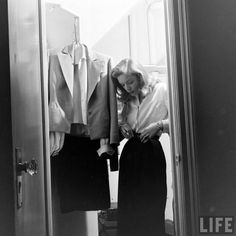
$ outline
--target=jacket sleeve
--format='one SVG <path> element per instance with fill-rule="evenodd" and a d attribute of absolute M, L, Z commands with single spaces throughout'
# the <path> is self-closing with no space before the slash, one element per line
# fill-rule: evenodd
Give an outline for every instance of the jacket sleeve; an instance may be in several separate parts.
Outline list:
<path fill-rule="evenodd" d="M 118 118 L 117 105 L 116 90 L 111 78 L 111 59 L 109 59 L 108 64 L 108 79 L 109 97 L 109 102 L 110 120 L 110 144 L 115 144 L 119 145 L 119 133 Z"/>
<path fill-rule="evenodd" d="M 49 86 L 49 130 L 51 131 L 55 131 L 60 132 L 69 133 L 70 129 L 70 123 L 67 118 L 66 116 L 66 112 L 65 111 L 58 101 L 58 85 L 57 85 L 62 78 L 62 75 L 59 75 L 60 67 L 57 56 L 55 55 L 49 57 L 49 76 L 48 80 Z"/>

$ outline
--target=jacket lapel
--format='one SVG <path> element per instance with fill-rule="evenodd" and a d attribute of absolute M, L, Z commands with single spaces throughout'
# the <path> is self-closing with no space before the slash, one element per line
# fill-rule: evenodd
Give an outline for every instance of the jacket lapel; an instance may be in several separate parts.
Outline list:
<path fill-rule="evenodd" d="M 64 77 L 67 85 L 71 94 L 71 96 L 73 96 L 73 92 L 74 78 L 73 73 L 74 73 L 72 61 L 70 56 L 67 54 L 58 53 L 58 57 L 59 61 L 63 74 Z"/>
<path fill-rule="evenodd" d="M 90 100 L 91 96 L 100 80 L 100 75 L 105 72 L 106 73 L 105 69 L 104 61 L 97 58 L 96 57 L 93 53 L 89 51 L 87 47 L 84 45 L 85 49 L 87 65 L 87 76 L 88 86 L 87 95 L 88 101 Z M 63 53 L 58 53 L 58 57 L 59 61 L 63 74 L 64 77 L 70 92 L 73 97 L 74 76 L 73 62 L 74 58 L 74 47 L 67 47 L 61 52 Z"/>
<path fill-rule="evenodd" d="M 98 59 L 93 56 L 95 55 L 90 55 L 92 54 L 88 51 L 87 47 L 85 47 L 86 49 L 87 63 L 87 67 L 88 85 L 88 101 L 89 101 L 93 92 L 96 87 L 96 86 L 100 80 L 100 76 L 103 71 L 104 73 L 104 61 Z"/>

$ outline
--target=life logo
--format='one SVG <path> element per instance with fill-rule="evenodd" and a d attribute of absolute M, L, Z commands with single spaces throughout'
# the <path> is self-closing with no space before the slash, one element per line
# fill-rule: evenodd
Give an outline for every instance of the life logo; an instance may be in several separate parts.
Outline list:
<path fill-rule="evenodd" d="M 199 219 L 199 230 L 200 234 L 233 234 L 234 232 L 234 217 L 232 216 L 200 216 Z"/>

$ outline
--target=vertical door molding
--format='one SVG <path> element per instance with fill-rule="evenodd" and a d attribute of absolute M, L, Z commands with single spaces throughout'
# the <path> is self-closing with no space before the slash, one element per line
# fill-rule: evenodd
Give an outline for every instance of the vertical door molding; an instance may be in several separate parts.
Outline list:
<path fill-rule="evenodd" d="M 41 83 L 42 97 L 42 117 L 43 139 L 44 151 L 43 149 L 44 163 L 44 168 L 45 192 L 46 218 L 47 236 L 53 236 L 53 225 L 52 212 L 51 179 L 51 175 L 50 152 L 49 129 L 49 122 L 48 99 L 48 69 L 47 50 L 46 27 L 46 4 L 45 0 L 38 0 L 39 18 L 39 32 L 40 54 Z"/>
<path fill-rule="evenodd" d="M 186 220 L 187 228 L 187 235 L 197 236 L 199 231 L 198 228 L 199 202 L 199 197 L 197 169 L 195 137 L 195 131 L 194 110 L 192 81 L 191 66 L 191 53 L 189 33 L 188 24 L 188 16 L 186 0 L 178 0 L 177 3 L 178 30 L 179 36 L 178 42 L 179 44 L 180 53 L 179 57 L 181 62 L 181 79 L 179 79 L 180 86 L 181 100 L 182 106 L 181 123 L 182 127 L 181 128 L 182 136 L 184 136 L 185 143 L 182 142 L 182 149 L 184 149 L 184 154 L 183 158 L 184 164 L 184 169 L 185 191 L 187 222 Z"/>
<path fill-rule="evenodd" d="M 175 2 L 172 0 L 166 0 L 165 3 L 167 36 L 168 64 L 170 103 L 171 140 L 171 144 L 173 153 L 173 162 L 175 191 L 175 214 L 176 232 L 177 236 L 185 236 L 189 235 L 194 236 L 198 235 L 198 214 L 199 210 L 198 187 L 195 140 L 194 123 L 193 116 L 194 118 L 193 96 L 190 58 L 191 52 L 189 46 L 189 41 L 187 15 L 186 4 L 185 0 L 179 0 Z"/>
<path fill-rule="evenodd" d="M 186 214 L 185 207 L 186 209 L 185 198 L 185 185 L 183 169 L 183 163 L 179 158 L 183 156 L 181 147 L 182 139 L 181 135 L 180 114 L 180 101 L 178 83 L 177 60 L 176 44 L 175 39 L 175 28 L 173 3 L 172 0 L 165 0 L 164 3 L 165 14 L 166 36 L 167 63 L 168 75 L 169 106 L 170 114 L 169 118 L 170 120 L 170 139 L 172 158 L 173 181 L 174 199 L 174 216 L 175 236 L 187 236 L 186 229 Z"/>

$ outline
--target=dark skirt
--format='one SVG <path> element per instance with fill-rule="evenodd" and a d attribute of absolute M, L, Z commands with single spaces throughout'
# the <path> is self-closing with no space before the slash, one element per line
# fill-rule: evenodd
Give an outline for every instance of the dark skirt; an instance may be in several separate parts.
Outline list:
<path fill-rule="evenodd" d="M 151 139 L 146 143 L 142 143 L 138 137 L 133 137 L 126 143 L 121 154 L 120 161 L 119 181 L 118 190 L 118 236 L 161 236 L 165 235 L 165 208 L 167 195 L 166 174 L 166 163 L 163 149 L 158 139 Z"/>
<path fill-rule="evenodd" d="M 84 211 L 106 209 L 110 207 L 110 197 L 108 173 L 107 162 L 105 159 L 98 156 L 97 151 L 100 145 L 99 140 L 91 140 L 88 138 L 83 138 L 74 136 L 66 135 L 64 145 L 58 156 L 52 158 L 52 178 L 56 186 L 59 197 L 61 212 L 64 213 L 70 212 L 76 210 Z"/>

